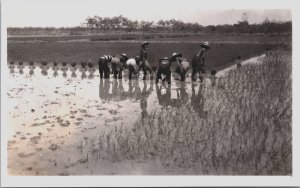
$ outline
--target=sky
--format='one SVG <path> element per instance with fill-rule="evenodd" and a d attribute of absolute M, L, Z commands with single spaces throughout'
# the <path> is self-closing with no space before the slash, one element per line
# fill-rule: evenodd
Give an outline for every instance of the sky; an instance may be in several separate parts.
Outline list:
<path fill-rule="evenodd" d="M 214 3 L 216 1 L 178 0 L 105 0 L 18 0 L 6 0 L 4 4 L 6 23 L 8 27 L 23 27 L 30 26 L 34 27 L 38 26 L 43 27 L 68 27 L 79 26 L 89 16 L 97 15 L 103 17 L 109 17 L 121 15 L 133 20 L 157 21 L 161 19 L 172 19 L 172 18 L 186 22 L 196 22 L 202 25 L 232 24 L 240 21 L 244 12 L 248 14 L 248 21 L 251 23 L 258 23 L 263 21 L 267 18 L 270 20 L 284 21 L 291 20 L 291 11 L 282 7 L 268 6 L 268 9 L 256 8 L 249 4 L 245 7 L 239 2 L 239 6 L 235 6 L 226 4 Z M 205 4 L 202 2 L 214 2 Z M 225 2 L 231 2 L 227 0 Z"/>

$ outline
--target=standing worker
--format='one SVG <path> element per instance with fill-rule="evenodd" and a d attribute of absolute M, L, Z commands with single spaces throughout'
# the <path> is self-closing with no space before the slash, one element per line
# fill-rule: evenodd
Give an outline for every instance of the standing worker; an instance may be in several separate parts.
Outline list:
<path fill-rule="evenodd" d="M 196 81 L 195 75 L 198 73 L 199 73 L 199 77 L 202 84 L 203 78 L 203 74 L 205 73 L 204 66 L 205 57 L 204 55 L 207 50 L 210 49 L 209 42 L 205 42 L 201 44 L 201 49 L 193 56 L 192 63 L 192 81 Z"/>
<path fill-rule="evenodd" d="M 148 56 L 147 50 L 149 45 L 149 43 L 147 42 L 143 42 L 141 46 L 140 53 L 140 57 L 139 55 L 141 62 L 141 68 L 142 68 L 144 73 L 143 78 L 143 80 L 145 80 L 147 75 L 147 71 L 149 71 L 150 75 L 150 78 L 152 81 L 153 77 L 153 71 L 149 64 L 148 59 L 147 60 Z"/>

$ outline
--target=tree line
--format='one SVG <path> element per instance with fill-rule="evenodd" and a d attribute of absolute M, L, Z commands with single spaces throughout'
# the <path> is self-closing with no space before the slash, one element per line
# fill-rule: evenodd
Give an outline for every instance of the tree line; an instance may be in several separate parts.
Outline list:
<path fill-rule="evenodd" d="M 249 24 L 248 20 L 244 19 L 234 24 L 213 25 L 203 26 L 198 23 L 183 22 L 183 21 L 174 19 L 164 20 L 160 20 L 156 22 L 152 21 L 143 21 L 131 20 L 121 15 L 120 16 L 110 17 L 102 17 L 98 16 L 88 17 L 85 20 L 80 26 L 74 27 L 62 27 L 58 28 L 52 27 L 28 27 L 22 28 L 12 27 L 8 28 L 8 34 L 13 34 L 19 31 L 23 31 L 32 32 L 36 31 L 53 32 L 66 32 L 70 34 L 74 34 L 82 32 L 97 33 L 102 33 L 114 31 L 115 32 L 135 32 L 158 33 L 204 33 L 227 34 L 253 34 L 257 33 L 270 34 L 290 34 L 292 31 L 292 21 L 282 22 L 273 20 L 271 21 L 266 18 L 262 23 L 253 24 Z"/>

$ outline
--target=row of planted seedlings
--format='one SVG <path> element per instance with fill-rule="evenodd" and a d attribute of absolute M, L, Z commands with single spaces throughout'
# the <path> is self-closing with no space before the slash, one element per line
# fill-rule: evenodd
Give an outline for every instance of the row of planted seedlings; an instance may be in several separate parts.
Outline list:
<path fill-rule="evenodd" d="M 67 61 L 59 62 L 55 61 L 51 62 L 43 61 L 39 62 L 29 61 L 9 61 L 8 66 L 10 69 L 14 69 L 16 67 L 19 69 L 21 69 L 27 66 L 31 69 L 33 69 L 37 66 L 41 68 L 42 69 L 48 69 L 51 67 L 54 69 L 68 70 L 70 67 L 70 70 L 75 70 L 79 69 L 86 70 L 93 70 L 97 68 L 98 68 L 98 63 L 92 62 L 88 62 L 82 61 L 79 63 L 75 62 L 65 62 Z"/>

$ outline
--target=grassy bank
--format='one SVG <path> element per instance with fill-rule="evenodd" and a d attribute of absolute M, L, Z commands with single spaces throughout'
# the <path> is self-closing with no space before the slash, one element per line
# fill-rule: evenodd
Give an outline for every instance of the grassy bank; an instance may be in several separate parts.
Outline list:
<path fill-rule="evenodd" d="M 292 175 L 292 169 L 292 87 L 291 74 L 292 70 L 291 51 L 277 50 L 265 58 L 261 64 L 248 64 L 237 70 L 232 70 L 224 77 L 219 78 L 216 85 L 200 85 L 199 91 L 193 87 L 194 104 L 187 100 L 180 108 L 166 108 L 149 115 L 142 117 L 132 126 L 113 127 L 92 140 L 89 146 L 93 157 L 103 160 L 109 160 L 115 162 L 126 160 L 132 160 L 137 162 L 158 161 L 162 167 L 181 172 L 190 171 L 194 174 L 235 175 Z"/>

